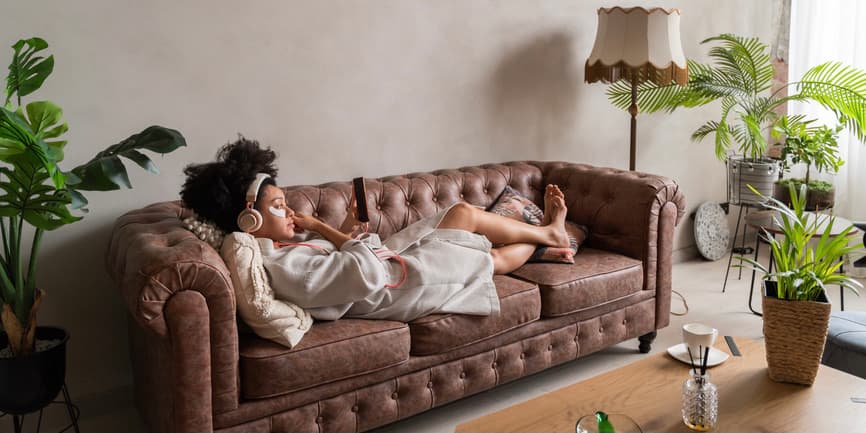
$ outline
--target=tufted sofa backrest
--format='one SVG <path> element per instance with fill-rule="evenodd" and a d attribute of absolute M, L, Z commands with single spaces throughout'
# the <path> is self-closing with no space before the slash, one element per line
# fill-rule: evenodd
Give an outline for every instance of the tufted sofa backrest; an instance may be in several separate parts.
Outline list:
<path fill-rule="evenodd" d="M 485 208 L 494 202 L 507 184 L 539 205 L 543 205 L 544 178 L 546 163 L 512 162 L 419 173 L 414 173 L 366 180 L 368 207 L 370 218 L 370 231 L 380 234 L 383 239 L 421 219 L 432 215 L 458 201 L 463 201 Z M 288 206 L 297 212 L 313 215 L 337 228 L 346 216 L 352 194 L 352 185 L 350 181 L 328 183 L 315 186 L 292 186 L 284 188 Z"/>

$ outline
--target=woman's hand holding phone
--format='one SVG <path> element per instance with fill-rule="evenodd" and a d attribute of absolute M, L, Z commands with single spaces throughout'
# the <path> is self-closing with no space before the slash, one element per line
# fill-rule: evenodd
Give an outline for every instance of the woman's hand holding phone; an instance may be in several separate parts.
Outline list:
<path fill-rule="evenodd" d="M 352 237 L 355 237 L 368 231 L 369 223 L 358 221 L 358 212 L 357 205 L 353 192 L 353 197 L 350 206 L 347 210 L 347 215 L 340 227 L 340 231 Z"/>

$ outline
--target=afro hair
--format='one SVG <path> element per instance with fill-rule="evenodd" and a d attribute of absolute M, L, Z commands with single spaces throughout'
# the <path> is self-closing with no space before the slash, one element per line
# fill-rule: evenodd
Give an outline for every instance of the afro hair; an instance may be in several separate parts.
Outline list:
<path fill-rule="evenodd" d="M 239 231 L 236 220 L 237 216 L 246 206 L 246 191 L 258 173 L 266 173 L 272 177 L 263 182 L 262 187 L 267 184 L 276 185 L 274 180 L 278 171 L 274 164 L 277 154 L 269 148 L 261 148 L 258 142 L 240 136 L 237 141 L 225 145 L 217 152 L 216 161 L 199 164 L 190 164 L 184 168 L 184 173 L 187 177 L 180 194 L 184 206 L 195 211 L 200 217 L 211 221 L 223 230 L 228 232 Z"/>

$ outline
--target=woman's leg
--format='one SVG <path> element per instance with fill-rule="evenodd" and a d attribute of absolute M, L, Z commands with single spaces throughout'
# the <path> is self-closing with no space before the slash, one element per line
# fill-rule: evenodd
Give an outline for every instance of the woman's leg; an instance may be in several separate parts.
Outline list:
<path fill-rule="evenodd" d="M 554 185 L 548 185 L 545 195 L 545 220 L 548 224 L 541 226 L 536 226 L 482 210 L 465 203 L 460 203 L 451 208 L 440 223 L 437 228 L 450 229 L 461 229 L 485 235 L 494 245 L 506 245 L 518 243 L 538 244 L 557 247 L 565 247 L 569 245 L 569 241 L 564 224 L 567 211 L 562 192 Z"/>
<path fill-rule="evenodd" d="M 537 245 L 524 243 L 517 243 L 491 249 L 490 253 L 493 259 L 494 269 L 494 274 L 500 275 L 509 273 L 515 270 L 524 264 L 535 251 Z"/>

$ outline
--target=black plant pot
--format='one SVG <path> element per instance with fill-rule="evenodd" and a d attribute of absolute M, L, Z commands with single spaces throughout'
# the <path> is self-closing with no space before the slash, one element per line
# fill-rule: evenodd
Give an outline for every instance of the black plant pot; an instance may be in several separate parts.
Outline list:
<path fill-rule="evenodd" d="M 65 381 L 66 355 L 66 346 L 69 336 L 65 329 L 54 327 L 37 327 L 35 335 L 37 340 L 61 340 L 61 343 L 47 350 L 20 357 L 0 359 L 0 412 L 16 415 L 22 415 L 40 410 L 56 398 Z M 8 336 L 3 332 L 0 336 L 0 349 L 8 346 Z"/>

